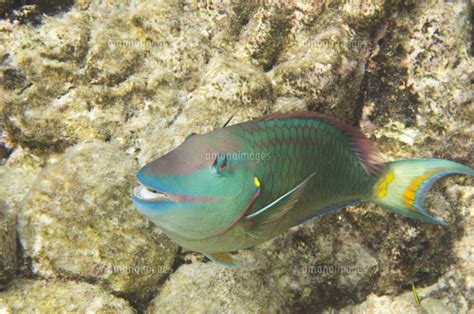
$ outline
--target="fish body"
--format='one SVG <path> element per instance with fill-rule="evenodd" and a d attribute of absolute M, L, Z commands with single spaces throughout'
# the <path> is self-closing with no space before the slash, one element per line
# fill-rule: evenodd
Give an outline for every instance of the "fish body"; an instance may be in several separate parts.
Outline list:
<path fill-rule="evenodd" d="M 136 175 L 140 185 L 134 190 L 132 198 L 138 210 L 159 227 L 172 239 L 185 248 L 203 253 L 214 261 L 227 265 L 235 264 L 227 252 L 251 247 L 268 240 L 309 219 L 334 212 L 351 204 L 367 201 L 376 203 L 390 210 L 406 216 L 430 222 L 444 223 L 428 215 L 421 205 L 424 195 L 434 180 L 446 174 L 458 173 L 474 175 L 473 169 L 447 160 L 414 160 L 384 163 L 376 147 L 360 131 L 341 122 L 312 112 L 298 112 L 287 114 L 277 114 L 223 128 L 201 135 L 195 134 L 190 136 L 177 148 L 160 158 L 144 166 Z"/>

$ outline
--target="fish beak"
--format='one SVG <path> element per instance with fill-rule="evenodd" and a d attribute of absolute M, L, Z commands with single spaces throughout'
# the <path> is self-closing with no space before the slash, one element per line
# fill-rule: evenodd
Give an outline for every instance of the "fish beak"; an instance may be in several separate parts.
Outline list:
<path fill-rule="evenodd" d="M 171 199 L 166 193 L 159 191 L 158 190 L 149 188 L 142 184 L 138 183 L 139 185 L 134 188 L 133 191 L 133 195 L 139 200 L 143 201 L 156 202 L 167 201 L 171 201 Z"/>

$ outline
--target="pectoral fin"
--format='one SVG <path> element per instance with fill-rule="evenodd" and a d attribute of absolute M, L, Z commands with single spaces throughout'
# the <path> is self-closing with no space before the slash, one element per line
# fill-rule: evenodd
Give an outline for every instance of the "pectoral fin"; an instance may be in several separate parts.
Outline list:
<path fill-rule="evenodd" d="M 279 217 L 287 212 L 295 205 L 306 185 L 309 181 L 315 174 L 314 172 L 304 180 L 296 186 L 289 191 L 261 209 L 244 217 L 247 219 L 251 219 L 260 216 L 264 213 L 270 212 L 272 208 L 276 208 L 284 204 L 284 206 L 278 212 L 278 217 Z"/>
<path fill-rule="evenodd" d="M 217 253 L 205 254 L 208 259 L 215 263 L 225 266 L 229 267 L 233 267 L 237 265 L 237 264 L 230 254 L 225 252 L 221 252 L 223 253 Z"/>
<path fill-rule="evenodd" d="M 262 238 L 269 229 L 272 228 L 272 224 L 282 222 L 280 218 L 284 216 L 296 206 L 305 188 L 310 180 L 316 173 L 312 173 L 300 183 L 289 191 L 261 209 L 249 215 L 245 216 L 247 234 L 252 237 L 257 239 Z"/>

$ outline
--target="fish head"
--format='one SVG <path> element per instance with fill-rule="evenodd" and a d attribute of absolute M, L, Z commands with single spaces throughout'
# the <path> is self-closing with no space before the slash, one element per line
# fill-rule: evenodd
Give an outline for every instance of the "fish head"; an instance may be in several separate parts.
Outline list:
<path fill-rule="evenodd" d="M 242 152 L 244 146 L 239 137 L 232 135 L 228 128 L 222 128 L 203 135 L 195 134 L 190 135 L 178 147 L 141 168 L 136 175 L 139 184 L 133 191 L 132 200 L 137 209 L 166 233 L 172 233 L 184 238 L 197 239 L 203 239 L 217 235 L 231 226 L 238 218 L 258 189 L 255 183 L 254 172 L 254 163 L 250 160 L 238 157 Z"/>

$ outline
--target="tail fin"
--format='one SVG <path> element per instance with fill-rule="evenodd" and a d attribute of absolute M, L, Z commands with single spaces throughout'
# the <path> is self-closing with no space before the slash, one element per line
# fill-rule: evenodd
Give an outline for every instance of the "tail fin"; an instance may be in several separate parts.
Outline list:
<path fill-rule="evenodd" d="M 436 180 L 444 176 L 452 174 L 466 174 L 474 177 L 474 171 L 468 167 L 451 161 L 439 159 L 423 159 L 419 160 L 407 160 L 385 163 L 386 168 L 385 172 L 374 186 L 373 192 L 369 200 L 393 212 L 409 217 L 418 219 L 427 222 L 446 225 L 447 223 L 434 217 L 430 216 L 422 206 L 425 194 Z"/>

